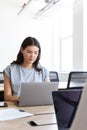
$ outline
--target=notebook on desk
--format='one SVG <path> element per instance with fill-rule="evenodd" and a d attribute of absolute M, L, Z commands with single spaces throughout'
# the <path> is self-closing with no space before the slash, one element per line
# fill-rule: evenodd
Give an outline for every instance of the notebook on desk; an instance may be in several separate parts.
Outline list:
<path fill-rule="evenodd" d="M 58 88 L 58 82 L 35 82 L 31 83 L 22 83 L 21 86 L 20 101 L 16 104 L 19 106 L 31 106 L 46 105 L 53 104 L 52 93 L 52 91 L 56 91 Z"/>
<path fill-rule="evenodd" d="M 52 94 L 54 106 L 56 118 L 57 120 L 58 130 L 70 130 L 71 126 L 72 123 L 75 116 L 75 115 L 78 105 L 81 95 L 82 91 L 82 89 L 63 89 L 65 90 L 60 90 L 52 92 Z"/>

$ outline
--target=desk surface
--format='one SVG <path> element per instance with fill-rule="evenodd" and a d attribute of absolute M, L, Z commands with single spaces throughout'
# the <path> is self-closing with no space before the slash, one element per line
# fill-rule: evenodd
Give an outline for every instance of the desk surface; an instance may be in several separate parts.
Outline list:
<path fill-rule="evenodd" d="M 22 109 L 30 113 L 36 114 L 30 117 L 28 117 L 17 119 L 11 120 L 0 122 L 0 129 L 3 130 L 7 130 L 5 129 L 12 130 L 30 130 L 28 129 L 33 130 L 58 130 L 57 125 L 55 123 L 56 123 L 56 119 L 54 111 L 54 109 L 53 105 L 40 106 L 30 107 L 16 107 L 13 103 L 9 102 L 8 103 L 8 108 L 13 108 Z M 32 126 L 26 122 L 30 121 L 31 120 L 38 122 L 41 122 L 43 124 L 53 123 L 55 124 L 40 126 Z M 66 88 L 66 82 L 59 82 L 58 88 Z M 4 85 L 2 84 L 0 84 L 0 91 L 4 91 Z M 2 108 L 0 108 L 1 109 L 7 109 L 4 107 Z"/>
<path fill-rule="evenodd" d="M 6 108 L 13 108 L 22 109 L 30 113 L 36 114 L 30 117 L 28 117 L 17 119 L 5 121 L 1 121 L 0 124 L 0 129 L 3 130 L 7 130 L 5 129 L 12 130 L 21 130 L 19 129 L 24 130 L 30 130 L 28 129 L 33 130 L 58 130 L 56 123 L 56 119 L 54 111 L 54 109 L 53 105 L 43 106 L 39 106 L 27 107 L 23 107 L 19 108 L 21 107 L 16 107 L 13 103 L 9 102 L 8 103 L 8 107 Z M 38 122 L 41 122 L 43 124 L 47 124 L 51 122 L 54 123 L 55 121 L 55 124 L 40 126 L 32 126 L 26 122 L 30 121 L 31 120 Z M 0 110 L 3 109 L 7 109 L 4 107 L 2 108 L 0 108 Z"/>
<path fill-rule="evenodd" d="M 4 84 L 2 83 L 0 83 L 0 91 L 4 91 Z"/>

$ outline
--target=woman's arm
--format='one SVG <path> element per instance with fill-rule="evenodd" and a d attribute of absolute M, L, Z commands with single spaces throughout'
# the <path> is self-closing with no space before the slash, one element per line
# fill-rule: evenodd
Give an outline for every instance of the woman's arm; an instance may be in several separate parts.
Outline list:
<path fill-rule="evenodd" d="M 19 97 L 17 96 L 13 96 L 12 94 L 12 90 L 11 83 L 7 75 L 4 73 L 4 100 L 9 101 L 15 101 L 13 102 L 18 101 L 19 101 Z"/>

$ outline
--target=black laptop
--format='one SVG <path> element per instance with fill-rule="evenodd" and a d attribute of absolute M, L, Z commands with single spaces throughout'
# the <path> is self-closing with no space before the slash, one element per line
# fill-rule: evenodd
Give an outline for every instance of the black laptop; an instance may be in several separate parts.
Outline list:
<path fill-rule="evenodd" d="M 82 91 L 82 89 L 65 89 L 63 90 L 53 91 L 52 94 L 54 106 L 56 118 L 57 120 L 58 130 L 69 130 L 73 121 L 78 105 L 81 95 Z"/>

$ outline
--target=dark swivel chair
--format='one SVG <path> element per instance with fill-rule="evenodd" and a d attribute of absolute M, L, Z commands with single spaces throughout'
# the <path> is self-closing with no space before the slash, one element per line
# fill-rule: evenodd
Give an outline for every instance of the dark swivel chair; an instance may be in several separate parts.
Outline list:
<path fill-rule="evenodd" d="M 3 72 L 0 72 L 0 83 L 4 83 Z"/>
<path fill-rule="evenodd" d="M 4 83 L 3 72 L 0 72 L 0 84 L 3 84 Z M 2 91 L 0 91 L 0 101 L 4 101 L 4 92 Z"/>
<path fill-rule="evenodd" d="M 83 88 L 83 87 L 85 84 L 87 80 L 87 71 L 71 71 L 69 74 L 68 78 L 67 87 L 68 88 Z"/>
<path fill-rule="evenodd" d="M 58 72 L 54 71 L 50 71 L 49 73 L 50 81 L 53 82 L 59 82 L 59 79 Z"/>

